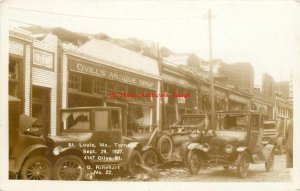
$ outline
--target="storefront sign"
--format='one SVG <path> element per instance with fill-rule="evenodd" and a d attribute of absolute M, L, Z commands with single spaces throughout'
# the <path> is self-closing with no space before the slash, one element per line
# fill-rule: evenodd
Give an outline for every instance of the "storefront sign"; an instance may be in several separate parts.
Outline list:
<path fill-rule="evenodd" d="M 39 66 L 45 67 L 51 69 L 53 69 L 53 55 L 49 53 L 36 50 L 33 50 L 33 64 Z"/>
<path fill-rule="evenodd" d="M 114 69 L 110 69 L 104 66 L 96 66 L 96 65 L 71 61 L 69 64 L 69 70 L 70 70 L 87 74 L 104 78 L 112 80 L 115 80 L 124 83 L 140 86 L 151 89 L 157 89 L 157 84 L 156 80 L 146 77 L 142 77 L 132 73 Z"/>

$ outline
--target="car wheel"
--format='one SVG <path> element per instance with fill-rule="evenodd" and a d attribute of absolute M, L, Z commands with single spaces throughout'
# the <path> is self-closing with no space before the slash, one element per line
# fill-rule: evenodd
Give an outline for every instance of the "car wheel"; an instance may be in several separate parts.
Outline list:
<path fill-rule="evenodd" d="M 155 151 L 151 149 L 148 150 L 142 153 L 142 158 L 146 166 L 147 165 L 149 167 L 153 167 L 157 165 L 158 163 L 158 157 Z"/>
<path fill-rule="evenodd" d="M 247 176 L 249 167 L 249 158 L 247 153 L 246 152 L 242 152 L 240 153 L 239 153 L 238 157 L 238 161 L 237 168 L 239 175 L 241 178 L 245 178 Z"/>
<path fill-rule="evenodd" d="M 229 167 L 229 165 L 225 165 L 223 166 L 224 170 L 229 170 L 230 165 Z"/>
<path fill-rule="evenodd" d="M 267 162 L 265 162 L 265 167 L 267 172 L 269 172 L 273 170 L 274 162 L 274 153 L 272 152 Z"/>
<path fill-rule="evenodd" d="M 163 135 L 159 140 L 157 146 L 158 151 L 162 159 L 167 160 L 171 157 L 173 150 L 173 144 L 172 140 L 169 136 L 165 135 Z"/>
<path fill-rule="evenodd" d="M 192 174 L 196 174 L 198 173 L 201 166 L 201 163 L 202 159 L 199 153 L 195 152 L 197 151 L 193 149 L 194 150 L 190 150 L 188 154 L 187 160 L 186 164 L 187 162 L 187 167 L 190 173 Z"/>
<path fill-rule="evenodd" d="M 136 150 L 133 150 L 129 159 L 128 165 L 128 169 L 129 173 L 133 176 L 141 172 L 141 159 L 140 152 Z"/>
<path fill-rule="evenodd" d="M 48 159 L 41 156 L 35 156 L 27 159 L 23 165 L 20 174 L 22 179 L 31 180 L 47 180 L 51 179 L 51 165 Z"/>
<path fill-rule="evenodd" d="M 66 156 L 63 156 L 57 160 L 54 166 L 54 178 L 57 180 L 83 180 L 85 175 L 85 165 L 82 159 L 76 156 L 70 155 Z"/>

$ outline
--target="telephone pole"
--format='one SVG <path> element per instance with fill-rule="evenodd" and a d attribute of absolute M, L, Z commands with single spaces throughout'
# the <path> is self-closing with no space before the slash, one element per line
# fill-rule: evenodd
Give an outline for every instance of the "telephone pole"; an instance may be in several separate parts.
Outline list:
<path fill-rule="evenodd" d="M 211 23 L 211 12 L 210 8 L 208 14 L 208 18 L 209 36 L 209 53 L 210 71 L 210 88 L 211 106 L 211 126 L 214 130 L 215 126 L 215 103 L 214 82 L 213 70 L 212 53 L 212 46 Z"/>

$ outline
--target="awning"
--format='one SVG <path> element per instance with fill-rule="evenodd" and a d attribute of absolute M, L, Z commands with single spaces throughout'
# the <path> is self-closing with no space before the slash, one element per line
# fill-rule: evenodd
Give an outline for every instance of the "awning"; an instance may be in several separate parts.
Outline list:
<path fill-rule="evenodd" d="M 265 114 L 268 114 L 268 107 L 269 106 L 258 103 L 252 103 L 255 105 L 255 109 L 254 107 L 253 109 L 261 112 Z"/>
<path fill-rule="evenodd" d="M 250 99 L 244 97 L 234 94 L 230 94 L 228 98 L 229 100 L 237 102 L 243 104 L 250 104 Z"/>
<path fill-rule="evenodd" d="M 184 87 L 182 88 L 196 89 L 197 89 L 197 88 L 196 84 L 192 84 L 194 83 L 188 81 L 184 79 L 177 78 L 174 76 L 173 76 L 166 74 L 163 73 L 162 75 L 162 79 L 163 81 L 174 85 Z"/>

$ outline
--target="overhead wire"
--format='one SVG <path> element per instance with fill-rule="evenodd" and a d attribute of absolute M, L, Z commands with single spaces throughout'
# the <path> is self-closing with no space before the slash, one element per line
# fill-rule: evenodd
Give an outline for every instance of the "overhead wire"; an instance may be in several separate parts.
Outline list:
<path fill-rule="evenodd" d="M 32 12 L 44 14 L 56 15 L 72 17 L 85 18 L 93 19 L 110 20 L 125 20 L 123 21 L 136 20 L 147 21 L 147 20 L 151 21 L 151 20 L 155 21 L 170 20 L 179 20 L 198 19 L 207 19 L 207 14 L 199 16 L 194 16 L 176 17 L 170 17 L 152 18 L 134 18 L 114 17 L 108 17 L 92 16 L 84 15 L 70 14 L 55 12 L 44 11 L 38 10 L 28 9 L 16 7 L 10 7 L 10 9 L 14 9 L 16 10 L 28 12 Z"/>

